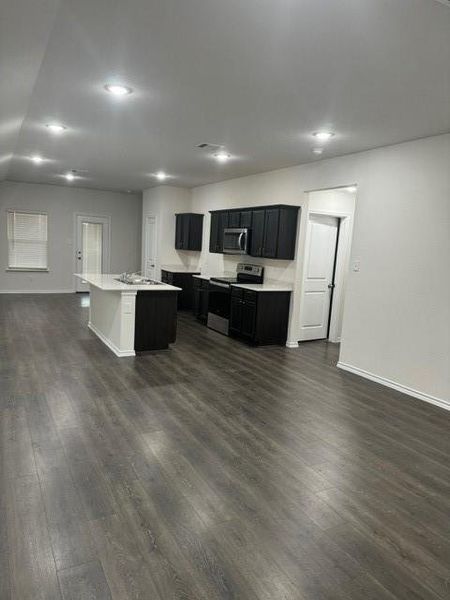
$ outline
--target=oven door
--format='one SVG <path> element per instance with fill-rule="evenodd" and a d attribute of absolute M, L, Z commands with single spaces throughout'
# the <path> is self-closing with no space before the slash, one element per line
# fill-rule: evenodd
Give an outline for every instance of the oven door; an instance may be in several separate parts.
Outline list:
<path fill-rule="evenodd" d="M 249 230 L 246 228 L 227 228 L 224 230 L 223 241 L 223 253 L 230 254 L 248 254 L 248 248 Z"/>
<path fill-rule="evenodd" d="M 230 311 L 231 289 L 228 284 L 215 282 L 210 282 L 208 290 L 208 318 L 207 323 L 208 327 L 226 335 L 228 335 Z"/>

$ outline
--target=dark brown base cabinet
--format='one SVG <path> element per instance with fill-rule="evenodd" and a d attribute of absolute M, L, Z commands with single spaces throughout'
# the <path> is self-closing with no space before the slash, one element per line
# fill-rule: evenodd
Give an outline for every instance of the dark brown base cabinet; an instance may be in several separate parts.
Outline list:
<path fill-rule="evenodd" d="M 223 230 L 228 227 L 242 227 L 250 229 L 250 239 L 249 256 L 286 260 L 293 260 L 295 256 L 295 249 L 297 233 L 298 215 L 300 207 L 288 205 L 276 205 L 261 207 L 215 211 L 211 212 L 210 247 L 210 253 L 223 253 Z"/>
<path fill-rule="evenodd" d="M 206 324 L 208 315 L 208 288 L 209 284 L 208 280 L 193 277 L 193 311 L 196 318 L 202 323 Z"/>
<path fill-rule="evenodd" d="M 229 328 L 229 334 L 234 337 L 238 337 L 256 345 L 269 345 L 276 344 L 285 345 L 287 338 L 288 321 L 289 317 L 290 292 L 258 292 L 232 287 L 231 296 L 231 306 Z"/>
<path fill-rule="evenodd" d="M 179 273 L 163 270 L 161 272 L 161 282 L 180 287 L 182 291 L 178 293 L 178 310 L 185 310 L 192 309 L 194 297 L 193 284 L 194 279 L 192 278 L 193 273 Z"/>

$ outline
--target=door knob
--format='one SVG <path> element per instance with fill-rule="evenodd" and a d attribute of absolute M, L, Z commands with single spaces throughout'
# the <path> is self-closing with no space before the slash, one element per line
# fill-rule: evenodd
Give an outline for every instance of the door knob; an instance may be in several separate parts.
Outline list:
<path fill-rule="evenodd" d="M 335 286 L 335 284 L 331 283 L 329 285 L 328 283 L 328 288 L 331 289 L 333 289 Z"/>

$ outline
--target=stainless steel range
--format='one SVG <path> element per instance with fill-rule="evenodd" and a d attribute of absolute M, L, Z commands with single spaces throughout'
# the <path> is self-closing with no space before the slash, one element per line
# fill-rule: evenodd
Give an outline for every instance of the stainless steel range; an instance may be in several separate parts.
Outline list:
<path fill-rule="evenodd" d="M 237 268 L 236 275 L 229 277 L 214 277 L 209 280 L 209 292 L 208 315 L 207 323 L 208 327 L 217 331 L 227 336 L 229 332 L 230 305 L 231 303 L 231 285 L 238 283 L 255 283 L 259 284 L 263 283 L 264 277 L 264 267 L 257 265 L 238 263 Z"/>

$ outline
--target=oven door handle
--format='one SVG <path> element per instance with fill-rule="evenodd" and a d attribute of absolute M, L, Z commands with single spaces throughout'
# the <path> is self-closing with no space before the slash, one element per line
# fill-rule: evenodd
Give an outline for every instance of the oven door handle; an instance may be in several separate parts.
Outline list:
<path fill-rule="evenodd" d="M 215 282 L 210 282 L 210 286 L 215 286 L 223 288 L 230 288 L 230 285 L 226 283 L 224 283 L 213 281 Z"/>

